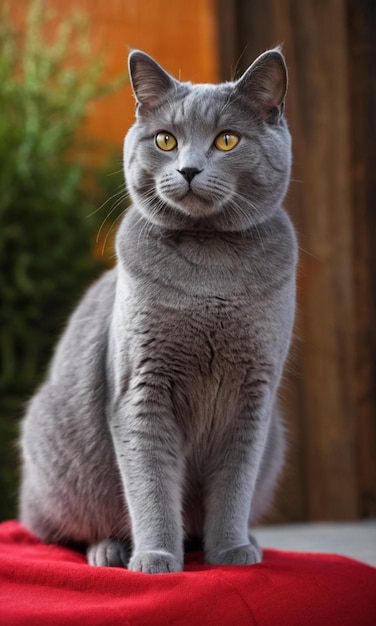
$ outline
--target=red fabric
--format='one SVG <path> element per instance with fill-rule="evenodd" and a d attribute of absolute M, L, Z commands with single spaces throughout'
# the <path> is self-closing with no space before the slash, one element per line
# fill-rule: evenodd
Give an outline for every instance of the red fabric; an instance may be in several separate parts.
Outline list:
<path fill-rule="evenodd" d="M 209 566 L 204 564 L 201 552 L 187 555 L 185 572 L 176 574 L 150 575 L 129 572 L 124 569 L 90 567 L 83 556 L 65 548 L 43 544 L 18 522 L 4 522 L 0 527 L 0 624 L 8 626 L 21 625 L 34 626 L 76 625 L 147 626 L 211 625 L 222 626 L 255 625 L 264 626 L 376 626 L 376 569 L 346 558 L 332 555 L 293 553 L 266 550 L 263 563 L 252 566 L 239 567 Z"/>

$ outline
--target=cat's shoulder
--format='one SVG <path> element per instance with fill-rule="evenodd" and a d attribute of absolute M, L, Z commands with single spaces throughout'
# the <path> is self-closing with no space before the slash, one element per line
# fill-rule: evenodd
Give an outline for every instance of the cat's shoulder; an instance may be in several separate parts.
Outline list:
<path fill-rule="evenodd" d="M 80 320 L 86 320 L 89 316 L 91 319 L 100 318 L 108 315 L 108 312 L 112 309 L 115 296 L 118 267 L 106 271 L 90 285 L 70 318 L 72 322 L 80 322 Z"/>

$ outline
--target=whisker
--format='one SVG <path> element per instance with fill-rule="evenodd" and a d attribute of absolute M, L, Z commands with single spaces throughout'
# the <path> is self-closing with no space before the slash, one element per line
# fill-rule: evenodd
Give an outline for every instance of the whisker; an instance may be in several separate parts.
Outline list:
<path fill-rule="evenodd" d="M 113 228 L 117 221 L 121 218 L 122 218 L 126 210 L 126 207 L 115 219 L 108 230 L 106 234 L 102 248 L 102 253 L 101 251 L 102 256 L 104 255 L 104 251 L 110 234 L 113 230 Z"/>
<path fill-rule="evenodd" d="M 119 168 L 118 170 L 111 172 L 106 175 L 111 176 L 124 172 L 123 171 L 123 167 Z M 121 164 L 121 161 L 120 162 Z"/>
<path fill-rule="evenodd" d="M 125 189 L 125 184 L 126 183 L 122 184 L 120 189 L 103 202 L 100 206 L 86 217 L 90 217 L 94 215 L 98 212 L 109 202 L 114 198 L 122 193 L 124 193 Z M 125 197 L 130 196 L 127 193 Z"/>
<path fill-rule="evenodd" d="M 254 219 L 250 212 L 247 212 L 242 205 L 233 198 L 231 198 L 228 206 L 242 215 L 246 220 L 251 227 L 255 229 L 259 240 L 264 250 L 264 245 L 259 228 L 257 223 Z M 249 200 L 248 202 L 253 210 L 259 213 L 254 205 Z"/>
<path fill-rule="evenodd" d="M 126 194 L 121 197 L 117 199 L 113 206 L 112 205 L 111 209 L 102 222 L 96 236 L 96 243 L 98 243 L 102 230 L 105 224 L 108 219 L 113 213 L 121 204 L 128 196 L 128 194 Z"/>

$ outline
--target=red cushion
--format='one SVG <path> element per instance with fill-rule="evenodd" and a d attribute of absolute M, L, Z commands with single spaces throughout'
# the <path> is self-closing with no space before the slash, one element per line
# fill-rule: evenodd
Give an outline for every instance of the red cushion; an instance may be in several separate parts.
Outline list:
<path fill-rule="evenodd" d="M 43 544 L 16 521 L 0 524 L 0 623 L 7 626 L 20 625 L 71 625 L 152 626 L 204 625 L 234 626 L 246 624 L 261 626 L 376 626 L 376 569 L 345 557 L 264 550 L 264 563 L 252 566 L 238 567 L 204 565 L 202 553 L 188 554 L 184 572 L 176 574 L 150 575 L 129 572 L 124 569 L 90 567 L 83 556 L 65 548 Z"/>

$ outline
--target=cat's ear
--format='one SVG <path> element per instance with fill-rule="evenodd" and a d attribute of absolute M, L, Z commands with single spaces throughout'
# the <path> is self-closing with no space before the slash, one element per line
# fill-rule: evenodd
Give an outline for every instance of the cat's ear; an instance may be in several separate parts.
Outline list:
<path fill-rule="evenodd" d="M 158 105 L 159 101 L 165 97 L 167 92 L 176 87 L 177 83 L 153 58 L 141 51 L 135 50 L 130 53 L 128 61 L 129 69 L 129 75 L 134 94 L 138 105 L 151 109 Z"/>
<path fill-rule="evenodd" d="M 288 77 L 287 70 L 284 58 L 279 48 L 275 48 L 260 55 L 237 82 L 235 88 L 236 92 L 240 92 L 256 105 L 265 120 L 271 122 L 278 120 L 284 110 L 284 103 L 287 90 Z"/>

